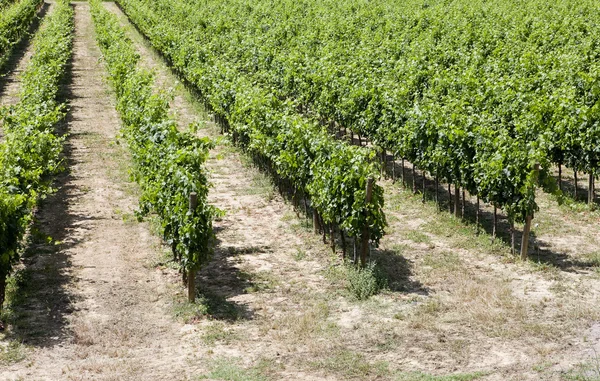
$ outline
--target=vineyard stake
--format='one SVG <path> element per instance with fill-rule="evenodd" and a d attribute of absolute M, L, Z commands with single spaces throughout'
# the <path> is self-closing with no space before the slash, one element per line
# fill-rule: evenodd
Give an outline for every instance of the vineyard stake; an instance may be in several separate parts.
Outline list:
<path fill-rule="evenodd" d="M 521 247 L 521 259 L 526 260 L 528 256 L 528 249 L 530 232 L 531 226 L 531 222 L 533 218 L 533 214 L 529 214 L 526 218 L 525 225 L 523 231 Z M 535 163 L 534 169 L 535 173 L 534 177 L 536 178 L 534 180 L 537 184 L 537 180 L 539 175 L 540 165 Z"/>
<path fill-rule="evenodd" d="M 594 174 L 592 173 L 590 173 L 589 183 L 588 192 L 588 204 L 592 205 L 594 202 Z"/>
<path fill-rule="evenodd" d="M 479 229 L 480 207 L 480 202 L 479 195 L 477 195 L 476 198 L 476 234 L 479 235 Z"/>
<path fill-rule="evenodd" d="M 387 178 L 387 157 L 385 149 L 382 149 L 381 160 L 382 165 L 381 170 L 381 174 L 386 180 Z"/>
<path fill-rule="evenodd" d="M 560 162 L 558 165 L 558 180 L 559 190 L 562 191 L 562 165 Z"/>
<path fill-rule="evenodd" d="M 365 268 L 366 264 L 366 260 L 369 247 L 370 233 L 369 235 L 368 223 L 362 228 L 361 235 L 361 248 L 360 255 L 361 267 Z M 367 184 L 366 191 L 365 204 L 368 205 L 371 203 L 374 180 L 373 178 L 369 178 Z M 365 217 L 369 218 L 368 217 L 368 210 Z"/>
<path fill-rule="evenodd" d="M 403 158 L 402 156 L 401 163 L 401 168 L 402 166 L 401 173 L 401 178 L 404 190 L 406 188 L 405 177 L 404 156 Z"/>
<path fill-rule="evenodd" d="M 193 268 L 189 268 L 187 276 L 188 294 L 188 301 L 191 303 L 195 302 L 196 289 L 195 284 L 195 278 L 196 272 Z M 192 192 L 189 196 L 189 210 L 192 214 L 197 207 L 197 192 Z"/>
<path fill-rule="evenodd" d="M 435 201 L 437 205 L 439 211 L 439 191 L 438 189 L 439 185 L 439 181 L 437 175 L 434 178 L 435 196 Z"/>
<path fill-rule="evenodd" d="M 511 241 L 511 252 L 513 256 L 515 253 L 515 234 L 514 221 L 511 220 L 510 223 Z"/>
<path fill-rule="evenodd" d="M 317 210 L 316 210 L 313 205 L 313 222 L 314 232 L 315 234 L 319 234 L 321 229 L 319 218 Z"/>
<path fill-rule="evenodd" d="M 333 253 L 335 254 L 336 250 L 335 233 L 335 223 L 332 222 L 330 228 L 331 247 Z"/>
<path fill-rule="evenodd" d="M 416 194 L 416 170 L 414 162 L 412 165 L 412 182 L 413 194 Z"/>
<path fill-rule="evenodd" d="M 494 241 L 496 237 L 497 225 L 497 207 L 494 203 L 493 216 L 493 225 L 492 234 L 492 238 Z"/>
<path fill-rule="evenodd" d="M 448 210 L 450 214 L 452 211 L 452 200 L 451 185 L 452 184 L 448 183 Z"/>
<path fill-rule="evenodd" d="M 461 215 L 463 219 L 465 215 L 465 198 L 466 200 L 465 193 L 465 189 L 463 186 L 462 190 L 462 194 L 461 211 Z"/>
<path fill-rule="evenodd" d="M 454 189 L 454 214 L 456 218 L 460 218 L 460 211 L 459 207 L 460 203 L 460 197 L 459 188 L 458 184 L 455 184 Z"/>
<path fill-rule="evenodd" d="M 426 192 L 426 174 L 423 170 L 422 175 L 422 203 L 425 203 L 426 199 L 425 190 Z"/>
<path fill-rule="evenodd" d="M 343 261 L 345 261 L 347 253 L 346 242 L 345 236 L 344 229 L 340 229 L 340 234 L 342 249 L 342 257 Z"/>
<path fill-rule="evenodd" d="M 574 198 L 576 202 L 577 200 L 577 195 L 578 181 L 577 170 L 574 170 L 574 183 L 575 187 L 574 192 Z"/>

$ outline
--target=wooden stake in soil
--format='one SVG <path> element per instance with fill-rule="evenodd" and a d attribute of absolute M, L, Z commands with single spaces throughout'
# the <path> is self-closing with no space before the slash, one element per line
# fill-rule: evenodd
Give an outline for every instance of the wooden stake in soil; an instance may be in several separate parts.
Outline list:
<path fill-rule="evenodd" d="M 195 302 L 196 291 L 195 282 L 195 277 L 196 273 L 195 269 L 190 268 L 188 271 L 187 281 L 188 289 L 188 301 L 191 303 Z M 189 195 L 189 209 L 192 214 L 197 207 L 197 193 L 193 192 Z"/>
<path fill-rule="evenodd" d="M 370 234 L 368 226 L 363 226 L 361 233 L 361 248 L 360 255 L 361 267 L 365 268 L 366 264 L 366 260 L 369 249 Z M 367 184 L 365 201 L 366 205 L 371 203 L 373 187 L 374 183 L 374 179 L 369 178 Z"/>
<path fill-rule="evenodd" d="M 405 168 L 404 163 L 404 159 L 402 156 L 401 163 L 401 177 L 403 188 L 406 188 L 405 175 Z"/>
<path fill-rule="evenodd" d="M 335 232 L 335 224 L 333 223 L 331 223 L 330 233 L 331 245 L 332 252 L 335 253 L 336 251 Z"/>
<path fill-rule="evenodd" d="M 459 188 L 458 184 L 455 184 L 454 195 L 454 214 L 456 218 L 460 218 L 460 197 Z"/>
<path fill-rule="evenodd" d="M 412 182 L 413 194 L 415 194 L 417 193 L 416 188 L 416 169 L 415 164 L 412 164 Z"/>
<path fill-rule="evenodd" d="M 526 260 L 528 256 L 528 249 L 529 239 L 531 227 L 531 222 L 533 218 L 532 213 L 526 217 L 525 225 L 524 226 L 522 239 L 521 250 L 521 259 Z M 539 174 L 540 165 L 536 163 L 534 167 L 535 175 L 535 179 L 536 183 L 538 178 Z"/>
<path fill-rule="evenodd" d="M 394 155 L 393 154 L 391 158 L 392 168 L 392 183 L 395 183 L 396 181 L 396 164 Z"/>
<path fill-rule="evenodd" d="M 318 214 L 318 212 L 313 207 L 313 222 L 314 232 L 315 234 L 319 234 L 321 230 L 320 220 Z"/>
<path fill-rule="evenodd" d="M 452 213 L 452 198 L 451 185 L 449 182 L 448 187 L 448 209 L 449 213 Z"/>
<path fill-rule="evenodd" d="M 510 223 L 511 242 L 511 252 L 513 256 L 515 253 L 515 234 L 514 221 L 511 220 Z"/>
<path fill-rule="evenodd" d="M 480 200 L 478 194 L 476 197 L 476 234 L 479 235 L 479 231 L 480 225 L 479 227 L 480 213 Z"/>
<path fill-rule="evenodd" d="M 558 165 L 558 183 L 559 189 L 562 193 L 562 165 L 560 162 Z"/>
<path fill-rule="evenodd" d="M 439 191 L 438 189 L 439 185 L 439 181 L 437 176 L 434 177 L 435 196 L 435 202 L 438 209 L 439 211 Z"/>
<path fill-rule="evenodd" d="M 462 194 L 461 209 L 461 217 L 464 218 L 465 214 L 465 199 L 466 201 L 465 193 L 465 189 L 463 186 L 462 190 Z"/>
<path fill-rule="evenodd" d="M 578 181 L 577 170 L 574 170 L 574 187 L 575 185 L 574 192 L 574 199 L 577 200 L 577 196 L 578 196 L 577 192 L 578 188 Z"/>
<path fill-rule="evenodd" d="M 426 190 L 426 175 L 424 171 L 422 173 L 422 203 L 425 203 L 426 199 L 426 194 L 425 196 Z"/>
<path fill-rule="evenodd" d="M 340 229 L 340 234 L 342 249 L 342 259 L 345 261 L 347 253 L 346 241 L 345 236 L 344 229 Z"/>
<path fill-rule="evenodd" d="M 493 212 L 493 219 L 492 234 L 492 238 L 494 239 L 496 238 L 497 228 L 497 207 L 498 206 L 494 205 Z"/>
<path fill-rule="evenodd" d="M 593 204 L 594 200 L 594 190 L 595 186 L 594 181 L 594 174 L 590 172 L 589 177 L 588 196 L 588 204 Z"/>

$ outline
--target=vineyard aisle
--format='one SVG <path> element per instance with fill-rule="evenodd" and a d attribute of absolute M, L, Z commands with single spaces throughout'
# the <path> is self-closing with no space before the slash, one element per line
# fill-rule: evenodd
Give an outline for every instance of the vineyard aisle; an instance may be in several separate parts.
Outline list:
<path fill-rule="evenodd" d="M 25 341 L 20 349 L 26 359 L 13 365 L 0 367 L 0 379 L 53 380 L 109 379 L 180 379 L 195 370 L 185 359 L 192 351 L 182 324 L 176 323 L 164 309 L 170 300 L 166 295 L 167 283 L 163 274 L 147 265 L 157 254 L 159 246 L 147 225 L 131 221 L 137 202 L 137 191 L 128 181 L 123 167 L 128 160 L 121 146 L 115 144 L 119 121 L 97 47 L 88 3 L 76 2 L 75 7 L 75 33 L 71 80 L 67 90 L 71 110 L 68 116 L 69 136 L 66 147 L 70 173 L 59 178 L 60 191 L 44 203 L 39 213 L 33 240 L 39 235 L 43 237 L 29 247 L 26 291 L 26 304 L 17 308 L 17 326 L 6 334 Z M 46 236 L 52 237 L 52 243 L 44 243 Z"/>

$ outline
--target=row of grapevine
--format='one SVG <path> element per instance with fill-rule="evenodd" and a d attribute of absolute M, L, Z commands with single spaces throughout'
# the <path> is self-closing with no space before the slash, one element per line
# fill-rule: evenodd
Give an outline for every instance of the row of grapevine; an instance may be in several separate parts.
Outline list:
<path fill-rule="evenodd" d="M 0 0 L 0 9 L 2 9 L 11 4 L 12 4 L 13 0 Z"/>
<path fill-rule="evenodd" d="M 194 273 L 210 259 L 213 251 L 212 246 L 213 233 L 212 222 L 218 211 L 207 202 L 209 186 L 204 165 L 212 144 L 207 138 L 201 139 L 189 133 L 179 132 L 174 121 L 168 115 L 168 100 L 163 94 L 152 91 L 155 86 L 153 74 L 138 67 L 139 57 L 131 40 L 127 38 L 116 17 L 105 9 L 99 0 L 90 1 L 98 42 L 103 54 L 117 97 L 117 107 L 124 125 L 122 131 L 133 157 L 135 165 L 134 177 L 141 187 L 143 192 L 140 202 L 141 214 L 156 213 L 160 220 L 164 239 L 171 244 L 175 257 L 181 264 L 189 282 L 190 299 L 194 298 Z M 195 195 L 194 205 L 190 206 L 190 195 Z"/>
<path fill-rule="evenodd" d="M 64 139 L 55 134 L 56 125 L 65 117 L 65 105 L 58 100 L 60 83 L 72 51 L 73 13 L 68 1 L 58 1 L 52 14 L 44 19 L 43 25 L 33 40 L 33 54 L 30 62 L 22 75 L 22 87 L 19 104 L 1 110 L 0 118 L 6 138 L 0 143 L 0 310 L 3 303 L 6 280 L 19 256 L 19 247 L 32 216 L 35 205 L 51 191 L 52 177 L 62 169 L 63 161 L 61 156 Z"/>
<path fill-rule="evenodd" d="M 13 46 L 19 42 L 27 32 L 28 28 L 35 16 L 36 11 L 42 2 L 41 0 L 19 0 L 9 5 L 9 2 L 4 3 L 0 3 L 0 68 L 5 63 Z"/>
<path fill-rule="evenodd" d="M 197 88 L 218 117 L 224 119 L 233 132 L 234 139 L 260 161 L 266 161 L 280 178 L 290 183 L 295 191 L 310 197 L 312 207 L 321 217 L 323 223 L 340 230 L 342 237 L 366 238 L 377 244 L 384 233 L 385 219 L 383 211 L 383 189 L 375 184 L 371 194 L 367 194 L 367 184 L 380 173 L 374 159 L 374 152 L 333 139 L 328 132 L 317 123 L 301 116 L 293 103 L 279 97 L 269 88 L 256 83 L 254 78 L 236 67 L 236 63 L 216 50 L 201 48 L 197 36 L 190 32 L 197 28 L 185 29 L 181 23 L 183 16 L 166 10 L 180 6 L 183 2 L 164 1 L 124 0 L 119 2 L 132 21 L 149 39 L 153 46 L 165 56 L 179 73 Z M 199 18 L 193 21 L 199 25 L 205 23 Z"/>
<path fill-rule="evenodd" d="M 537 209 L 534 196 L 536 177 L 535 164 L 541 164 L 541 182 L 548 186 L 550 163 L 566 164 L 576 170 L 594 174 L 598 166 L 600 136 L 598 120 L 598 34 L 600 30 L 594 21 L 600 14 L 598 2 L 567 0 L 550 6 L 544 1 L 531 1 L 517 7 L 505 0 L 452 2 L 412 0 L 398 5 L 382 0 L 337 2 L 329 0 L 286 0 L 277 2 L 250 0 L 173 2 L 168 4 L 141 0 L 136 3 L 169 20 L 196 43 L 195 49 L 180 49 L 174 53 L 174 61 L 201 60 L 206 66 L 219 67 L 218 56 L 230 63 L 229 70 L 244 73 L 252 83 L 270 90 L 277 98 L 292 102 L 296 108 L 317 121 L 350 128 L 396 156 L 406 158 L 434 176 L 463 187 L 487 201 L 504 208 L 511 218 L 522 221 Z"/>

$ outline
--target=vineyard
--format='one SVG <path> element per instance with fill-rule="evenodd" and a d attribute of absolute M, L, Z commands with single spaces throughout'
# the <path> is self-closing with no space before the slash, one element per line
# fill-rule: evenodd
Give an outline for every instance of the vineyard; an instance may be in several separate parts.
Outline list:
<path fill-rule="evenodd" d="M 260 1 L 256 0 L 0 0 L 0 379 L 99 380 L 376 380 L 448 381 L 469 380 L 600 380 L 600 210 L 595 188 L 600 169 L 600 7 L 595 1 L 439 0 Z"/>

